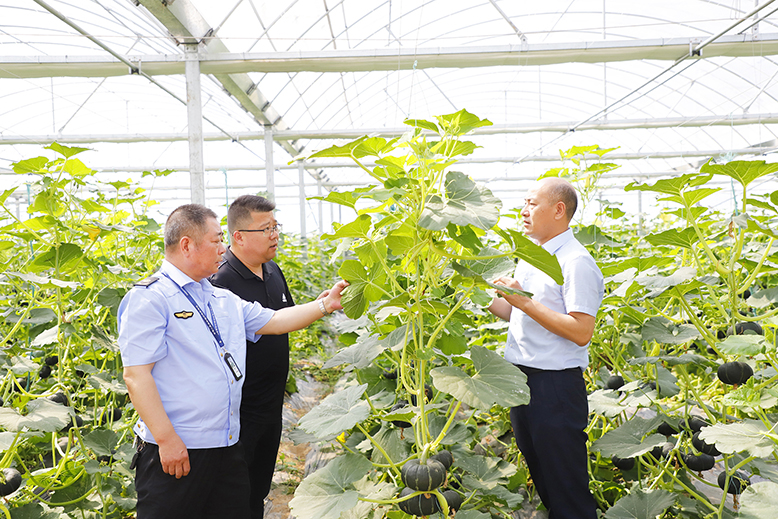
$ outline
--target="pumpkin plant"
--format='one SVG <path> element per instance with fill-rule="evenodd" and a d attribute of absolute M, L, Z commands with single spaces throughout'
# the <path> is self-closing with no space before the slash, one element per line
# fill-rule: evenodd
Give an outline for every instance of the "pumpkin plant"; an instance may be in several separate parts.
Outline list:
<path fill-rule="evenodd" d="M 594 456 L 591 466 L 593 492 L 609 518 L 646 500 L 646 493 L 628 490 L 628 482 L 637 480 L 662 508 L 653 506 L 645 518 L 660 513 L 698 518 L 727 517 L 739 504 L 727 505 L 725 492 L 713 500 L 706 491 L 717 483 L 707 472 L 717 463 L 724 468 L 718 486 L 739 492 L 746 487 L 724 484 L 727 476 L 744 470 L 767 479 L 743 494 L 743 512 L 765 519 L 773 515 L 778 482 L 778 436 L 775 432 L 778 372 L 774 330 L 778 311 L 778 294 L 774 287 L 778 270 L 774 242 L 778 235 L 773 227 L 778 211 L 778 191 L 759 197 L 749 193 L 749 184 L 778 170 L 778 165 L 757 161 L 734 161 L 723 165 L 709 161 L 696 172 L 645 184 L 633 182 L 625 190 L 657 193 L 668 206 L 656 221 L 665 222 L 641 238 L 633 229 L 612 227 L 600 233 L 601 242 L 592 246 L 606 277 L 606 297 L 590 351 L 592 356 L 590 408 L 596 415 L 588 427 Z M 716 175 L 738 183 L 742 189 L 733 214 L 723 214 L 703 203 L 720 189 L 709 186 Z M 623 470 L 620 485 L 613 483 L 613 457 L 636 459 L 635 469 Z M 625 384 L 612 385 L 613 377 L 621 377 Z M 617 498 L 607 492 L 618 488 Z"/>
<path fill-rule="evenodd" d="M 343 296 L 344 313 L 355 322 L 340 338 L 348 345 L 324 366 L 342 366 L 352 374 L 350 386 L 330 396 L 300 420 L 299 427 L 319 441 L 337 438 L 346 453 L 302 481 L 290 506 L 300 519 L 336 519 L 348 509 L 350 517 L 367 517 L 375 508 L 399 506 L 411 514 L 424 515 L 438 510 L 447 515 L 450 501 L 467 513 L 484 508 L 506 516 L 521 502 L 521 495 L 507 489 L 516 468 L 498 457 L 478 455 L 472 451 L 480 439 L 479 427 L 494 405 L 503 408 L 526 404 L 529 398 L 525 375 L 487 347 L 468 344 L 477 332 L 471 327 L 484 314 L 494 295 L 492 280 L 500 275 L 512 274 L 517 259 L 531 263 L 560 283 L 563 277 L 556 259 L 513 228 L 498 228 L 501 203 L 488 189 L 451 168 L 459 156 L 471 154 L 477 145 L 463 138 L 470 130 L 492 124 L 463 110 L 431 120 L 406 119 L 411 130 L 400 138 L 365 137 L 312 154 L 311 158 L 350 158 L 372 178 L 376 184 L 346 192 L 331 192 L 324 200 L 350 208 L 357 214 L 353 221 L 336 227 L 326 238 L 339 241 L 338 254 L 349 253 L 338 273 L 350 283 Z M 453 467 L 462 482 L 458 489 L 444 486 L 447 468 L 436 460 L 444 450 L 451 450 Z M 455 492 L 462 500 L 447 500 L 443 492 Z M 376 162 L 373 168 L 364 164 L 369 157 Z"/>

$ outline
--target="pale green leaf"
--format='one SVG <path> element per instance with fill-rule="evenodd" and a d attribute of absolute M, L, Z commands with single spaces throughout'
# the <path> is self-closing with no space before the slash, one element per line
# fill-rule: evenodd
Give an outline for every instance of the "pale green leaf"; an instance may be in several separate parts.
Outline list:
<path fill-rule="evenodd" d="M 695 326 L 684 324 L 676 325 L 665 318 L 661 317 L 652 317 L 643 325 L 642 332 L 642 339 L 649 342 L 653 340 L 659 343 L 677 345 L 701 338 L 699 331 Z"/>
<path fill-rule="evenodd" d="M 478 184 L 461 172 L 451 171 L 446 174 L 446 201 L 434 194 L 426 203 L 418 222 L 419 226 L 430 230 L 437 231 L 443 230 L 451 223 L 464 227 L 470 225 L 486 230 L 491 229 L 497 223 L 502 202 L 487 188 Z"/>
<path fill-rule="evenodd" d="M 640 488 L 635 488 L 631 493 L 617 501 L 604 515 L 604 519 L 654 519 L 661 514 L 675 502 L 675 496 L 669 492 L 663 489 L 656 489 L 650 492 L 646 492 Z"/>
<path fill-rule="evenodd" d="M 717 345 L 717 348 L 723 353 L 729 355 L 746 355 L 750 356 L 763 352 L 767 344 L 763 336 L 752 334 L 742 335 L 731 335 Z"/>
<path fill-rule="evenodd" d="M 763 160 L 755 160 L 753 161 L 731 161 L 725 164 L 713 164 L 710 160 L 700 168 L 700 173 L 706 173 L 718 175 L 726 175 L 736 180 L 745 188 L 753 181 L 761 177 L 778 171 L 778 163 L 772 163 L 768 164 Z"/>
<path fill-rule="evenodd" d="M 608 418 L 613 418 L 625 410 L 625 407 L 619 403 L 620 395 L 618 391 L 607 389 L 599 389 L 588 395 L 589 409 L 590 411 Z"/>
<path fill-rule="evenodd" d="M 324 438 L 333 435 L 337 435 L 344 431 L 353 428 L 356 424 L 365 420 L 370 414 L 370 409 L 368 403 L 360 398 L 367 387 L 367 383 L 357 386 L 353 386 L 331 394 L 299 420 L 299 427 L 307 432 L 315 435 L 319 438 Z"/>
<path fill-rule="evenodd" d="M 55 403 L 44 398 L 40 398 L 27 403 L 27 409 L 28 413 L 22 416 L 15 408 L 3 407 L 0 408 L 0 426 L 10 431 L 19 431 L 25 428 L 38 431 L 51 432 L 59 431 L 70 422 L 70 408 Z"/>
<path fill-rule="evenodd" d="M 741 519 L 774 519 L 778 508 L 778 484 L 770 481 L 761 481 L 748 486 L 741 496 L 741 504 L 740 515 Z"/>
<path fill-rule="evenodd" d="M 103 429 L 96 429 L 85 435 L 83 439 L 84 445 L 97 455 L 100 456 L 110 456 L 113 454 L 118 442 L 117 434 L 113 430 Z"/>
<path fill-rule="evenodd" d="M 324 368 L 330 368 L 346 364 L 345 371 L 351 371 L 354 369 L 363 369 L 369 366 L 375 358 L 383 352 L 385 347 L 383 343 L 374 335 L 368 336 L 360 336 L 356 343 L 340 351 L 324 363 Z"/>
<path fill-rule="evenodd" d="M 510 407 L 527 404 L 529 400 L 529 389 L 526 383 L 526 376 L 522 371 L 503 359 L 500 355 L 480 346 L 474 346 L 471 350 L 471 357 L 475 373 L 472 377 L 457 367 L 442 367 L 434 368 L 430 373 L 433 379 L 434 386 L 439 390 L 450 394 L 464 403 L 477 408 L 487 410 L 496 404 L 505 407 Z"/>
<path fill-rule="evenodd" d="M 398 428 L 390 426 L 384 423 L 378 433 L 373 436 L 374 440 L 383 450 L 390 457 L 392 462 L 396 464 L 407 458 L 410 454 L 410 448 L 407 442 L 400 438 L 401 432 Z M 384 464 L 389 463 L 380 450 L 375 448 L 371 457 L 373 463 Z"/>
<path fill-rule="evenodd" d="M 774 432 L 768 431 L 762 422 L 755 420 L 746 420 L 742 422 L 727 424 L 720 423 L 710 426 L 701 428 L 699 437 L 709 444 L 715 444 L 717 449 L 723 453 L 747 452 L 752 455 L 762 458 L 774 454 L 778 437 Z"/>
<path fill-rule="evenodd" d="M 296 518 L 301 519 L 339 519 L 342 512 L 350 510 L 357 505 L 359 494 L 352 484 L 363 478 L 372 468 L 372 463 L 362 456 L 356 454 L 348 453 L 334 459 L 324 467 L 312 473 L 302 481 L 289 505 Z"/>
<path fill-rule="evenodd" d="M 661 422 L 661 418 L 646 419 L 634 417 L 614 430 L 607 432 L 592 444 L 591 450 L 599 452 L 606 457 L 617 456 L 621 458 L 630 458 L 644 454 L 665 443 L 667 439 L 661 434 L 651 434 L 645 438 L 648 433 L 655 430 Z"/>

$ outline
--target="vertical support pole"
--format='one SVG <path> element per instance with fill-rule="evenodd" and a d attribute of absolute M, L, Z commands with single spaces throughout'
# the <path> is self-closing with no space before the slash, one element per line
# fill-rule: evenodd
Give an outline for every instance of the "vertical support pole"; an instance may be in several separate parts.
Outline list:
<path fill-rule="evenodd" d="M 187 93 L 187 110 L 189 145 L 191 202 L 205 205 L 204 166 L 203 151 L 202 106 L 201 97 L 199 51 L 197 43 L 186 43 L 186 55 L 185 70 Z"/>
<path fill-rule="evenodd" d="M 319 231 L 320 235 L 324 233 L 323 214 L 323 207 L 321 198 L 322 194 L 322 183 L 321 178 L 317 178 L 317 196 L 319 197 L 318 204 L 318 213 Z"/>
<path fill-rule="evenodd" d="M 275 199 L 274 174 L 273 147 L 273 130 L 271 125 L 266 125 L 264 128 L 265 156 L 266 168 L 266 187 L 268 195 L 268 199 L 272 201 Z"/>
<path fill-rule="evenodd" d="M 645 234 L 643 227 L 643 221 L 642 198 L 642 191 L 638 190 L 637 195 L 638 193 L 638 218 L 639 216 L 638 223 L 639 223 L 638 230 L 638 236 L 644 236 Z"/>
<path fill-rule="evenodd" d="M 305 170 L 303 161 L 299 161 L 298 164 L 299 192 L 299 202 L 300 224 L 300 233 L 303 240 L 305 240 L 306 236 L 306 204 L 305 181 Z"/>

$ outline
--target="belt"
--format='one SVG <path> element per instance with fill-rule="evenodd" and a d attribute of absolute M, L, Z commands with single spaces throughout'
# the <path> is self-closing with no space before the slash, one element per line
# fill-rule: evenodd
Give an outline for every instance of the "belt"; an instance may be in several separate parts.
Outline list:
<path fill-rule="evenodd" d="M 559 372 L 576 371 L 580 372 L 582 371 L 580 367 L 574 367 L 557 370 L 541 369 L 522 365 L 518 364 L 512 364 L 520 369 L 526 374 L 550 373 Z"/>

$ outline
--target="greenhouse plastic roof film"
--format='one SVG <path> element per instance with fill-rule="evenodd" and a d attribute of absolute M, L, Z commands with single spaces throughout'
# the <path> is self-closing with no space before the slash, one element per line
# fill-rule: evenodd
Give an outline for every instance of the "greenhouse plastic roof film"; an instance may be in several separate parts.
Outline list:
<path fill-rule="evenodd" d="M 364 133 L 396 133 L 405 130 L 404 118 L 429 118 L 463 109 L 495 123 L 471 138 L 481 147 L 457 168 L 488 184 L 509 209 L 521 204 L 528 182 L 559 163 L 559 149 L 592 144 L 618 149 L 611 154 L 621 167 L 602 179 L 602 197 L 634 211 L 638 194 L 621 190 L 626 183 L 693 170 L 708 159 L 761 158 L 773 162 L 778 121 L 778 2 L 738 0 L 619 2 L 612 0 L 550 0 L 542 3 L 501 0 L 290 0 L 278 3 L 255 0 L 4 0 L 0 6 L 0 173 L 9 173 L 12 162 L 46 153 L 42 148 L 53 140 L 92 148 L 81 159 L 107 180 L 137 178 L 162 204 L 155 209 L 162 215 L 190 198 L 185 69 L 187 48 L 198 41 L 201 75 L 206 203 L 223 213 L 225 204 L 238 195 L 266 190 L 264 131 L 272 131 L 275 195 L 286 230 L 300 231 L 298 167 L 290 160 Z M 309 197 L 328 189 L 347 189 L 369 183 L 369 176 L 342 161 L 306 162 L 305 193 Z M 308 202 L 306 229 L 329 230 L 331 221 L 354 216 L 326 206 L 321 215 L 313 200 Z M 731 211 L 734 189 L 727 184 L 721 194 L 720 208 Z M 176 169 L 166 178 L 140 178 L 144 169 Z M 8 174 L 0 176 L 3 188 L 21 180 Z M 755 189 L 775 190 L 772 176 Z"/>

